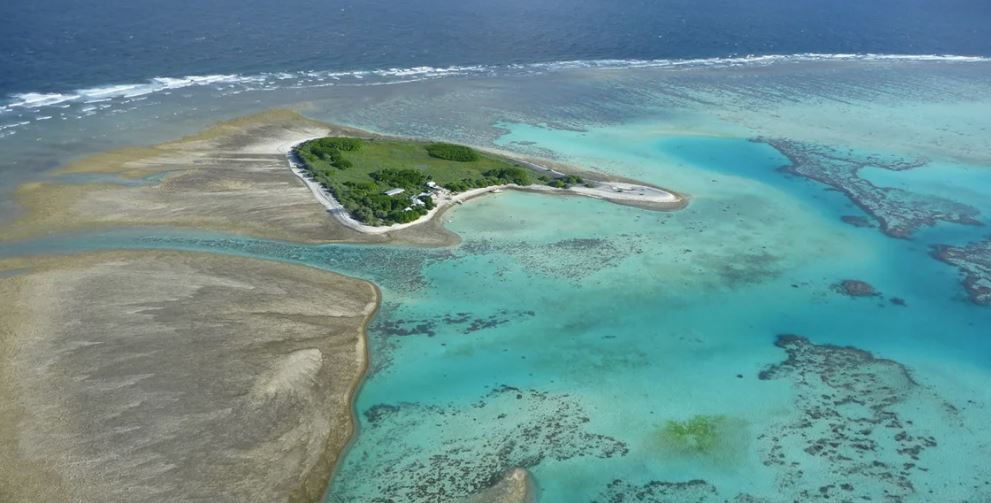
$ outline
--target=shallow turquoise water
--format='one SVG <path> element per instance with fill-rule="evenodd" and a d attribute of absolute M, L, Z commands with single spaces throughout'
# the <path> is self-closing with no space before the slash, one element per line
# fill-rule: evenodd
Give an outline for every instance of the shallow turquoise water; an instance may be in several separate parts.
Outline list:
<path fill-rule="evenodd" d="M 442 489 L 455 494 L 510 466 L 529 465 L 540 487 L 540 501 L 585 501 L 601 493 L 615 479 L 634 482 L 705 480 L 726 496 L 741 492 L 773 498 L 781 473 L 763 465 L 759 435 L 792 415 L 794 392 L 787 382 L 758 380 L 759 371 L 785 357 L 773 344 L 778 333 L 797 333 L 820 343 L 853 345 L 899 361 L 950 400 L 986 399 L 991 349 L 985 331 L 991 312 L 964 300 L 956 273 L 929 257 L 926 245 L 883 237 L 877 230 L 843 225 L 837 218 L 850 212 L 849 202 L 806 181 L 790 179 L 775 171 L 783 159 L 768 147 L 747 141 L 688 137 L 652 143 L 648 155 L 681 159 L 686 167 L 730 187 L 699 197 L 683 212 L 656 213 L 583 198 L 507 193 L 486 197 L 448 214 L 448 226 L 465 238 L 454 250 L 353 246 L 306 246 L 206 234 L 141 230 L 64 238 L 65 248 L 161 247 L 243 254 L 310 264 L 370 279 L 384 286 L 385 307 L 370 332 L 374 368 L 357 401 L 362 430 L 332 485 L 331 501 L 372 501 L 386 493 L 401 500 L 437 500 Z M 664 424 L 700 415 L 730 417 L 734 430 L 714 453 L 670 452 L 661 440 Z M 980 469 L 981 449 L 961 450 L 954 465 L 930 466 L 933 481 Z M 885 296 L 858 300 L 837 294 L 830 286 L 845 277 L 869 281 Z M 911 416 L 922 427 L 947 436 L 940 416 L 924 411 Z M 429 473 L 456 477 L 448 482 L 431 481 Z M 613 139 L 608 149 L 636 153 Z M 58 251 L 58 241 L 47 240 L 39 248 Z M 891 305 L 889 296 L 905 299 L 906 307 Z M 496 392 L 506 385 L 521 391 Z"/>
<path fill-rule="evenodd" d="M 616 135 L 510 126 L 506 139 L 521 139 L 609 170 L 656 182 L 667 179 L 665 169 L 653 166 L 674 159 L 699 195 L 684 212 L 659 214 L 587 200 L 504 193 L 472 204 L 455 213 L 448 226 L 465 237 L 466 256 L 431 264 L 423 272 L 436 287 L 411 297 L 395 296 L 384 318 L 412 326 L 461 312 L 480 318 L 495 314 L 505 324 L 467 335 L 462 325 L 438 323 L 431 333 L 412 334 L 388 346 L 390 367 L 371 376 L 358 401 L 359 414 L 385 404 L 416 403 L 393 413 L 401 431 L 365 415 L 362 432 L 334 482 L 331 501 L 372 498 L 397 466 L 411 480 L 416 467 L 454 474 L 486 464 L 472 458 L 490 452 L 492 436 L 519 434 L 542 423 L 540 414 L 522 406 L 535 423 L 469 439 L 459 432 L 485 427 L 475 409 L 491 389 L 503 385 L 565 395 L 590 417 L 583 430 L 621 441 L 630 451 L 618 459 L 577 446 L 532 467 L 541 489 L 540 501 L 581 501 L 601 493 L 613 479 L 641 482 L 704 479 L 729 496 L 739 492 L 774 498 L 780 473 L 763 465 L 755 438 L 789 416 L 793 399 L 788 385 L 756 379 L 761 369 L 784 358 L 772 342 L 778 333 L 798 333 L 817 342 L 850 345 L 873 351 L 908 365 L 922 382 L 939 382 L 941 394 L 985 399 L 991 346 L 985 331 L 991 313 L 962 299 L 957 274 L 929 257 L 926 245 L 890 239 L 873 230 L 839 224 L 839 217 L 857 210 L 844 198 L 808 181 L 791 179 L 775 171 L 784 159 L 770 148 L 743 139 L 676 137 L 647 142 Z M 664 452 L 656 440 L 667 421 L 716 414 L 739 420 L 742 438 L 709 457 Z M 953 465 L 930 466 L 933 481 L 961 478 L 953 470 L 979 471 L 984 448 L 955 453 Z M 885 296 L 858 300 L 837 294 L 830 286 L 847 277 L 869 281 Z M 913 418 L 922 428 L 942 430 L 939 414 L 921 413 Z M 518 403 L 495 401 L 500 411 L 510 417 L 522 413 Z M 529 450 L 517 448 L 503 463 L 526 463 Z M 394 436 L 411 429 L 423 443 Z M 903 298 L 907 307 L 892 305 L 889 297 Z M 386 487 L 408 498 L 419 493 Z M 705 190 L 706 183 L 719 184 L 719 190 Z"/>
<path fill-rule="evenodd" d="M 880 499 L 885 490 L 911 501 L 932 501 L 931 489 L 946 501 L 978 500 L 987 494 L 991 384 L 991 310 L 968 301 L 956 270 L 930 257 L 933 243 L 961 244 L 987 237 L 988 228 L 940 223 L 907 239 L 888 238 L 875 227 L 854 227 L 839 218 L 866 214 L 840 192 L 778 170 L 789 160 L 756 137 L 776 137 L 898 156 L 926 155 L 932 162 L 915 170 L 897 172 L 866 167 L 860 176 L 876 185 L 951 198 L 976 207 L 988 225 L 991 161 L 975 155 L 987 140 L 986 92 L 963 105 L 888 81 L 852 78 L 841 99 L 832 94 L 846 82 L 777 75 L 770 85 L 743 71 L 716 83 L 668 74 L 651 75 L 664 86 L 688 78 L 684 87 L 712 102 L 687 105 L 640 82 L 608 80 L 583 93 L 605 100 L 600 109 L 563 108 L 548 89 L 580 92 L 553 80 L 529 82 L 531 97 L 501 101 L 472 86 L 414 99 L 383 99 L 358 112 L 339 110 L 338 98 L 313 106 L 314 116 L 343 114 L 361 125 L 391 124 L 400 132 L 491 142 L 498 147 L 542 155 L 686 192 L 693 202 L 684 211 L 657 213 L 588 199 L 507 192 L 479 199 L 445 215 L 448 227 L 465 238 L 459 247 L 439 250 L 337 245 L 313 246 L 157 229 L 139 229 L 94 235 L 57 236 L 42 241 L 0 245 L 0 254 L 67 252 L 90 248 L 141 247 L 215 251 L 303 263 L 369 279 L 383 286 L 384 306 L 369 333 L 373 368 L 356 402 L 361 430 L 332 484 L 328 501 L 449 501 L 488 484 L 510 467 L 527 466 L 537 479 L 540 502 L 609 501 L 723 501 L 744 493 L 771 501 L 824 499 L 821 487 L 849 480 L 852 489 L 827 489 Z M 761 372 L 790 358 L 775 342 L 779 334 L 801 334 L 815 344 L 852 345 L 889 360 L 848 361 L 859 353 L 823 345 L 811 363 L 792 358 L 790 377 L 775 378 Z M 702 415 L 722 418 L 714 445 L 704 450 L 679 448 L 665 432 L 668 423 Z M 836 292 L 833 285 L 846 278 L 870 282 L 881 295 L 856 299 Z M 481 118 L 465 117 L 454 125 L 432 116 L 466 103 L 490 106 Z M 842 456 L 827 458 L 806 452 L 819 439 L 837 444 Z M 894 439 L 902 433 L 936 440 L 913 458 L 912 445 Z M 825 425 L 844 432 L 874 429 L 859 440 L 837 439 Z M 894 390 L 895 398 L 875 397 L 857 379 Z M 605 98 L 624 96 L 635 83 L 641 92 L 624 105 Z M 818 406 L 841 415 L 810 419 Z M 826 399 L 856 389 L 857 401 Z M 699 486 L 677 485 L 696 479 L 707 481 L 703 495 Z M 947 152 L 966 152 L 966 160 L 947 158 Z"/>

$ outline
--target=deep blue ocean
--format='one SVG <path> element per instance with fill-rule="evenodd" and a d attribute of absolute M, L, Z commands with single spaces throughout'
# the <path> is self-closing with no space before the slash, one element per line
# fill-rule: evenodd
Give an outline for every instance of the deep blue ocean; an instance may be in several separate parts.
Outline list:
<path fill-rule="evenodd" d="M 10 0 L 0 3 L 0 97 L 20 93 L 54 93 L 109 84 L 140 82 L 156 77 L 296 71 L 341 71 L 457 65 L 497 65 L 578 60 L 719 58 L 753 54 L 854 53 L 991 55 L 991 3 L 986 0 L 817 0 L 627 0 L 391 0 L 280 0 L 175 0 L 168 2 L 141 0 Z"/>

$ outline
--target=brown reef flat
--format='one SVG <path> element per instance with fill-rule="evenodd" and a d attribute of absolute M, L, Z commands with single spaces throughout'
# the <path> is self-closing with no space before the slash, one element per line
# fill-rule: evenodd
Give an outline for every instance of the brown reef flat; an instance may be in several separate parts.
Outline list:
<path fill-rule="evenodd" d="M 0 480 L 0 501 L 226 501 L 237 502 L 316 501 L 322 496 L 333 466 L 354 430 L 350 401 L 366 365 L 364 327 L 377 306 L 378 292 L 370 283 L 294 265 L 228 256 L 175 252 L 100 252 L 78 256 L 8 259 L 0 262 L 0 295 L 5 305 L 0 321 Z"/>
<path fill-rule="evenodd" d="M 132 148 L 96 155 L 60 169 L 60 174 L 95 175 L 91 183 L 61 183 L 57 175 L 46 181 L 23 184 L 16 192 L 16 200 L 24 209 L 24 217 L 0 228 L 0 240 L 14 240 L 35 237 L 43 233 L 107 229 L 115 227 L 164 226 L 249 235 L 264 238 L 302 242 L 392 242 L 429 246 L 442 246 L 456 243 L 458 238 L 435 222 L 382 235 L 367 235 L 345 227 L 332 218 L 288 167 L 286 153 L 292 144 L 306 139 L 333 134 L 343 134 L 368 137 L 371 133 L 315 122 L 291 111 L 275 110 L 221 123 L 199 134 L 151 147 Z M 147 182 L 126 184 L 109 182 L 107 174 Z"/>

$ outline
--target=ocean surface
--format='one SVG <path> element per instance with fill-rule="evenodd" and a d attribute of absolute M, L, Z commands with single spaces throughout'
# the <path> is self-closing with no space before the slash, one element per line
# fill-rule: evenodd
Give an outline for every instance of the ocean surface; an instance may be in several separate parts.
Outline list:
<path fill-rule="evenodd" d="M 446 226 L 464 237 L 460 246 L 437 250 L 389 246 L 305 245 L 170 229 L 131 229 L 0 244 L 0 256 L 116 248 L 201 250 L 302 263 L 372 280 L 383 290 L 383 307 L 369 331 L 371 370 L 355 404 L 361 428 L 330 486 L 327 501 L 452 501 L 495 481 L 507 469 L 526 466 L 536 478 L 538 502 L 767 501 L 985 501 L 991 488 L 991 308 L 970 299 L 958 269 L 933 257 L 938 245 L 961 246 L 991 238 L 991 7 L 984 1 L 754 2 L 390 2 L 387 9 L 358 2 L 172 2 L 56 2 L 7 2 L 0 9 L 0 218 L 17 218 L 13 189 L 82 156 L 115 148 L 158 143 L 198 131 L 214 122 L 276 107 L 290 107 L 312 118 L 392 134 L 439 138 L 543 157 L 671 188 L 692 198 L 683 211 L 659 213 L 587 199 L 507 192 L 475 200 L 445 215 Z M 848 279 L 870 283 L 872 295 L 850 296 L 839 286 Z"/>
<path fill-rule="evenodd" d="M 334 73 L 430 67 L 511 65 L 568 61 L 726 58 L 753 55 L 814 53 L 991 55 L 991 4 L 983 0 L 877 0 L 866 2 L 839 0 L 785 2 L 778 0 L 636 0 L 620 2 L 608 0 L 501 0 L 395 0 L 381 3 L 353 0 L 310 1 L 217 0 L 160 2 L 124 0 L 10 0 L 0 4 L 0 97 L 58 93 L 194 76 L 208 78 L 303 72 Z"/>

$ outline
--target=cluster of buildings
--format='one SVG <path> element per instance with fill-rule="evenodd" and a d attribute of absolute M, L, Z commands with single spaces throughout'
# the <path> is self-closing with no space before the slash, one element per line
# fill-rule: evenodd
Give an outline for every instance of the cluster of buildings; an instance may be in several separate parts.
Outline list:
<path fill-rule="evenodd" d="M 424 197 L 432 198 L 434 194 L 435 194 L 442 190 L 440 186 L 433 181 L 427 181 L 426 184 L 428 190 L 412 196 L 410 196 L 411 206 L 405 208 L 404 211 L 411 211 L 415 207 L 420 207 L 425 206 Z M 384 194 L 391 197 L 397 196 L 405 192 L 405 188 L 392 188 L 384 191 Z"/>

